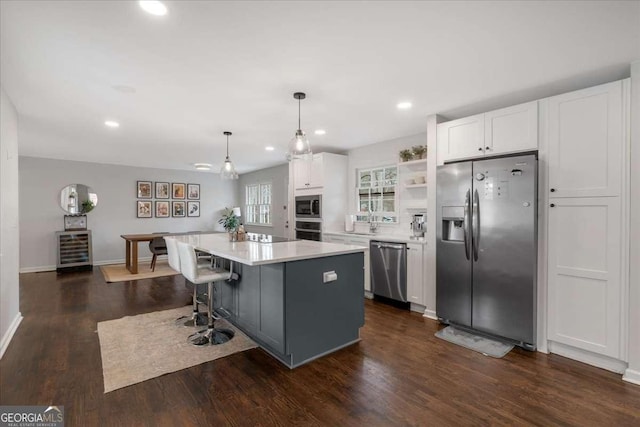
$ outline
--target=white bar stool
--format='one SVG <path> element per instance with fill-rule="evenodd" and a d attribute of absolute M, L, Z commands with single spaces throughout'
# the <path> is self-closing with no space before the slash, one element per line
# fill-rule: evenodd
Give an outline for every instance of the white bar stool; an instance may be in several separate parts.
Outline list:
<path fill-rule="evenodd" d="M 222 344 L 227 342 L 233 338 L 234 333 L 231 329 L 215 328 L 214 323 L 214 319 L 220 319 L 215 316 L 213 311 L 214 303 L 214 282 L 218 281 L 229 280 L 233 274 L 229 271 L 221 268 L 215 268 L 208 270 L 198 268 L 197 259 L 194 247 L 186 243 L 176 241 L 180 260 L 181 272 L 188 280 L 195 284 L 208 283 L 208 325 L 207 329 L 191 335 L 188 338 L 188 342 L 194 345 L 200 346 L 209 344 L 214 345 Z"/>
<path fill-rule="evenodd" d="M 207 313 L 199 312 L 198 289 L 198 285 L 194 283 L 193 286 L 193 312 L 191 316 L 182 316 L 174 322 L 178 325 L 187 327 L 204 326 L 208 324 L 208 318 Z M 180 257 L 179 255 L 178 242 L 173 238 L 165 238 L 167 249 L 168 263 L 171 268 L 181 273 Z M 205 268 L 210 270 L 209 259 L 206 263 L 197 265 L 199 269 Z"/>

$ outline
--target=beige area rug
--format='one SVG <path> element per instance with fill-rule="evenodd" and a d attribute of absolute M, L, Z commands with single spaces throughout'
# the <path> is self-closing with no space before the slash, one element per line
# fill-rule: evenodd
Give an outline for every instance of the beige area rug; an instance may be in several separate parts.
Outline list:
<path fill-rule="evenodd" d="M 162 261 L 157 261 L 155 271 L 151 271 L 149 267 L 149 262 L 139 263 L 138 268 L 139 274 L 134 274 L 130 273 L 125 264 L 109 265 L 101 266 L 100 268 L 107 283 L 137 280 L 153 278 L 176 275 L 181 274 L 171 268 L 166 260 Z"/>
<path fill-rule="evenodd" d="M 185 306 L 180 308 L 127 317 L 98 323 L 97 327 L 101 352 L 105 393 L 154 378 L 166 374 L 171 373 L 256 347 L 258 345 L 240 331 L 224 320 L 215 321 L 216 327 L 232 329 L 235 333 L 234 338 L 225 344 L 199 347 L 188 344 L 187 338 L 195 329 L 175 325 L 175 321 L 178 317 L 191 314 L 191 306 Z"/>

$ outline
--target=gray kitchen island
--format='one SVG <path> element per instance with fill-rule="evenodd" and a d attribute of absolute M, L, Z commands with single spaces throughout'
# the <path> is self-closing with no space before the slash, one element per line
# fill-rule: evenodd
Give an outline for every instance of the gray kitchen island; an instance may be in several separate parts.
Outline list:
<path fill-rule="evenodd" d="M 265 243 L 250 241 L 230 242 L 226 234 L 200 234 L 168 237 L 190 244 L 197 250 L 228 260 L 233 263 L 233 271 L 239 274 L 239 280 L 216 283 L 216 308 L 223 308 L 230 313 L 229 321 L 253 339 L 266 351 L 290 368 L 294 368 L 322 356 L 359 341 L 359 329 L 364 322 L 364 247 L 312 241 L 289 241 L 273 243 Z"/>

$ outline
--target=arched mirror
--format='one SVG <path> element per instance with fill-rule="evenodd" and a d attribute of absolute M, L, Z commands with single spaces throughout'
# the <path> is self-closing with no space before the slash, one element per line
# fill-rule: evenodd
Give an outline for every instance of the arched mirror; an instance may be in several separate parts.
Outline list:
<path fill-rule="evenodd" d="M 60 193 L 60 207 L 67 213 L 72 215 L 88 213 L 96 207 L 98 203 L 98 199 L 97 195 L 92 188 L 82 184 L 70 184 L 62 189 Z"/>

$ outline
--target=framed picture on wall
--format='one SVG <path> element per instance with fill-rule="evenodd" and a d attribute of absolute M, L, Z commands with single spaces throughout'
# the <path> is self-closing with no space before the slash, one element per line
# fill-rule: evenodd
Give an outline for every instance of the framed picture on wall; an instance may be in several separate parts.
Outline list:
<path fill-rule="evenodd" d="M 191 200 L 199 200 L 200 198 L 200 185 L 198 184 L 188 184 L 187 187 L 187 198 Z"/>
<path fill-rule="evenodd" d="M 137 181 L 137 198 L 143 199 L 152 198 L 152 182 L 150 181 Z"/>
<path fill-rule="evenodd" d="M 138 200 L 137 203 L 137 218 L 152 218 L 152 202 L 150 201 L 146 201 Z"/>
<path fill-rule="evenodd" d="M 170 206 L 169 201 L 156 201 L 155 204 L 155 217 L 158 218 L 166 218 L 170 217 Z"/>
<path fill-rule="evenodd" d="M 199 217 L 200 215 L 200 202 L 198 201 L 188 201 L 187 204 L 187 216 L 190 217 Z"/>
<path fill-rule="evenodd" d="M 170 184 L 167 182 L 155 182 L 155 198 L 160 199 L 169 199 L 170 197 Z"/>
<path fill-rule="evenodd" d="M 185 199 L 186 187 L 187 186 L 183 183 L 172 183 L 172 198 L 175 199 Z"/>
<path fill-rule="evenodd" d="M 172 216 L 175 217 L 185 217 L 185 202 L 183 201 L 173 201 L 172 204 Z"/>

